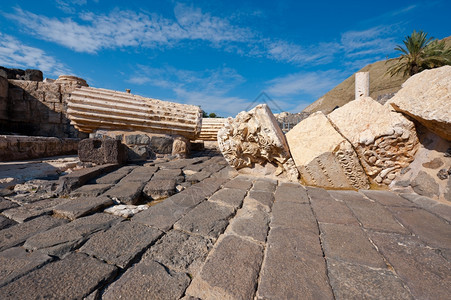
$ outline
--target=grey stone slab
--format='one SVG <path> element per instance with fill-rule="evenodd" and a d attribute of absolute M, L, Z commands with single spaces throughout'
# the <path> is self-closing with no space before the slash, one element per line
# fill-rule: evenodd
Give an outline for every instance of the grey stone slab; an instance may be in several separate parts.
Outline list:
<path fill-rule="evenodd" d="M 13 202 L 3 198 L 4 197 L 0 197 L 0 212 L 1 212 L 5 210 L 13 208 L 18 206 L 19 205 Z"/>
<path fill-rule="evenodd" d="M 188 189 L 186 191 L 194 197 L 195 194 L 196 198 L 198 196 L 202 196 L 205 198 L 207 198 L 214 194 L 224 183 L 228 181 L 228 179 L 224 178 L 207 178 L 201 182 L 193 185 Z M 179 201 L 177 202 L 184 205 L 184 201 Z M 188 200 L 187 204 L 190 205 Z"/>
<path fill-rule="evenodd" d="M 69 174 L 63 176 L 59 178 L 58 185 L 56 192 L 59 194 L 68 194 L 75 189 L 83 185 L 89 181 L 104 174 L 111 172 L 117 169 L 120 166 L 117 164 L 107 164 L 89 168 L 88 168 L 73 172 Z"/>
<path fill-rule="evenodd" d="M 47 264 L 41 268 L 34 271 L 1 288 L 0 289 L 0 295 L 2 295 L 2 299 L 34 299 L 38 298 L 45 299 L 81 299 L 87 296 L 102 284 L 109 281 L 116 274 L 116 267 L 103 263 L 96 259 L 92 258 L 80 253 L 72 253 L 61 260 Z"/>
<path fill-rule="evenodd" d="M 126 221 L 113 226 L 107 231 L 100 232 L 94 235 L 81 247 L 79 251 L 98 258 L 110 264 L 113 264 L 121 268 L 125 268 L 140 254 L 158 239 L 163 233 L 157 229 L 135 222 Z"/>
<path fill-rule="evenodd" d="M 104 195 L 116 200 L 120 201 L 121 203 L 134 205 L 138 203 L 142 200 L 142 192 L 146 182 L 135 181 L 131 181 L 127 182 L 120 181 L 120 182 L 106 192 Z"/>
<path fill-rule="evenodd" d="M 141 260 L 142 262 L 146 261 L 153 260 L 158 262 L 168 268 L 174 271 L 184 273 L 189 273 L 191 277 L 197 274 L 206 258 L 213 245 L 210 239 L 195 235 L 191 235 L 177 230 L 171 230 L 159 240 L 152 247 L 146 251 Z"/>
<path fill-rule="evenodd" d="M 71 197 L 95 197 L 101 195 L 113 186 L 113 184 L 86 184 L 81 187 L 77 188 L 77 189 L 70 193 Z"/>
<path fill-rule="evenodd" d="M 138 263 L 128 270 L 116 281 L 108 287 L 102 297 L 102 299 L 137 299 L 135 300 L 147 299 L 151 300 L 156 299 L 178 299 L 182 297 L 186 288 L 190 284 L 190 279 L 188 275 L 184 273 L 176 273 L 169 270 L 157 262 L 152 261 L 145 263 Z"/>
<path fill-rule="evenodd" d="M 263 256 L 263 247 L 255 243 L 245 240 L 233 235 L 229 235 L 220 240 L 208 257 L 200 273 L 194 277 L 193 281 L 186 291 L 186 295 L 197 297 L 204 299 L 253 299 Z"/>
<path fill-rule="evenodd" d="M 321 237 L 326 258 L 331 258 L 357 264 L 378 268 L 386 268 L 386 265 L 384 261 L 363 231 L 360 227 L 351 225 L 335 224 L 328 224 L 320 223 Z"/>
<path fill-rule="evenodd" d="M 451 249 L 451 225 L 442 219 L 422 209 L 399 207 L 390 208 L 401 223 L 426 243 L 434 247 Z"/>
<path fill-rule="evenodd" d="M 416 206 L 415 204 L 410 201 L 407 200 L 394 193 L 389 191 L 371 190 L 361 190 L 360 192 L 364 194 L 367 197 L 378 202 L 383 205 L 388 206 Z"/>
<path fill-rule="evenodd" d="M 401 198 L 402 197 L 411 201 L 417 206 L 418 206 L 434 214 L 435 214 L 451 223 L 451 206 L 449 205 L 444 204 L 432 199 L 427 197 L 415 194 L 401 194 Z"/>
<path fill-rule="evenodd" d="M 247 204 L 253 202 L 254 202 L 263 207 L 265 211 L 269 213 L 271 211 L 274 201 L 274 194 L 270 192 L 262 191 L 256 191 L 252 190 L 248 192 L 248 196 L 245 198 L 244 203 Z"/>
<path fill-rule="evenodd" d="M 449 299 L 451 281 L 451 263 L 445 259 L 434 249 L 432 249 L 423 243 L 416 237 L 393 234 L 371 232 L 370 237 L 377 246 L 379 250 L 393 267 L 397 274 L 406 284 L 410 290 L 414 298 L 419 299 Z"/>
<path fill-rule="evenodd" d="M 300 185 L 281 185 L 277 187 L 275 194 L 275 202 L 284 202 L 305 203 L 309 203 L 309 199 L 306 190 Z"/>
<path fill-rule="evenodd" d="M 117 170 L 102 176 L 94 180 L 94 183 L 101 184 L 115 184 L 118 182 L 127 175 L 134 169 L 138 167 L 136 166 L 125 166 L 123 167 L 122 167 Z"/>
<path fill-rule="evenodd" d="M 344 202 L 332 198 L 326 190 L 317 188 L 307 187 L 307 191 L 310 198 L 311 205 L 316 217 L 319 222 L 328 223 L 347 224 L 360 225 L 352 212 Z"/>
<path fill-rule="evenodd" d="M 35 235 L 27 239 L 24 245 L 24 248 L 34 251 L 39 250 L 44 253 L 54 256 L 61 256 L 72 250 L 76 249 L 83 243 L 93 234 L 100 231 L 106 230 L 112 226 L 124 220 L 123 218 L 103 213 L 99 213 L 94 215 L 80 218 L 71 222 Z"/>
<path fill-rule="evenodd" d="M 67 222 L 67 221 L 60 219 L 55 218 L 48 216 L 43 216 L 31 220 L 24 223 L 19 224 L 0 231 L 0 251 L 22 244 L 26 239 L 39 233 L 48 230 L 52 228 L 63 224 Z"/>
<path fill-rule="evenodd" d="M 120 180 L 118 184 L 128 183 L 133 182 L 147 183 L 154 175 L 155 173 L 158 169 L 158 167 L 154 166 L 151 166 L 147 167 L 138 167 L 136 168 L 123 178 Z"/>
<path fill-rule="evenodd" d="M 404 286 L 402 281 L 392 272 L 387 269 L 375 269 L 360 265 L 356 265 L 347 263 L 332 259 L 327 259 L 328 272 L 330 283 L 334 291 L 335 299 L 409 299 L 414 299 Z"/>
<path fill-rule="evenodd" d="M 209 201 L 206 201 L 201 203 L 189 212 L 187 214 L 174 224 L 174 229 L 176 229 L 188 232 L 210 238 L 215 239 L 224 231 L 228 224 L 230 219 L 235 211 L 232 207 L 217 204 Z"/>
<path fill-rule="evenodd" d="M 242 204 L 247 192 L 246 190 L 229 188 L 223 188 L 218 191 L 212 195 L 209 199 L 209 201 L 217 202 L 226 205 L 233 207 L 235 209 L 237 209 L 242 206 Z"/>
<path fill-rule="evenodd" d="M 322 252 L 318 235 L 289 228 L 271 228 L 268 238 L 267 246 L 257 291 L 257 299 L 334 299 L 333 294 L 328 282 L 325 260 L 322 256 Z"/>
<path fill-rule="evenodd" d="M 39 252 L 27 252 L 24 248 L 20 247 L 15 247 L 6 250 L 0 253 L 0 263 L 1 267 L 0 272 L 0 287 L 5 285 L 18 278 L 40 267 L 53 259 L 49 256 Z"/>
<path fill-rule="evenodd" d="M 362 224 L 364 228 L 378 231 L 395 232 L 403 234 L 410 234 L 407 230 L 397 222 L 390 211 L 380 204 L 374 201 L 371 201 L 365 198 L 360 194 L 356 192 L 351 194 L 347 191 L 330 191 L 329 193 L 335 198 L 343 200 L 353 212 L 356 217 Z"/>
<path fill-rule="evenodd" d="M 174 179 L 175 177 L 183 175 L 181 169 L 161 169 L 154 174 L 153 179 Z"/>
<path fill-rule="evenodd" d="M 28 204 L 7 210 L 3 211 L 3 215 L 19 223 L 23 223 L 24 222 L 40 216 L 45 215 L 51 214 L 53 207 L 54 207 L 60 204 L 68 201 L 68 199 L 56 198 L 48 199 Z"/>
<path fill-rule="evenodd" d="M 201 163 L 209 159 L 209 157 L 195 157 L 197 158 L 186 159 L 182 159 L 170 161 L 165 163 L 159 164 L 160 168 L 165 169 L 182 169 L 188 166 L 189 165 L 193 165 Z"/>
<path fill-rule="evenodd" d="M 2 230 L 12 226 L 16 224 L 17 224 L 17 222 L 8 218 L 4 217 L 5 216 L 0 215 L 0 230 Z"/>
<path fill-rule="evenodd" d="M 230 221 L 229 230 L 238 236 L 250 238 L 257 242 L 265 243 L 268 232 L 270 219 L 267 213 L 262 210 L 257 209 L 241 208 L 237 213 L 235 217 Z"/>
<path fill-rule="evenodd" d="M 259 179 L 255 181 L 252 188 L 253 191 L 259 191 L 268 192 L 272 193 L 275 192 L 277 185 L 277 180 L 269 179 Z"/>
<path fill-rule="evenodd" d="M 196 183 L 194 182 L 199 182 L 209 177 L 213 174 L 213 172 L 204 170 L 202 170 L 202 171 L 194 173 L 195 174 L 185 175 L 185 178 L 188 183 L 189 182 Z"/>
<path fill-rule="evenodd" d="M 248 190 L 252 187 L 253 184 L 252 181 L 248 180 L 240 179 L 236 178 L 238 179 L 233 179 L 224 185 L 225 188 L 229 188 L 242 189 L 247 191 Z"/>
<path fill-rule="evenodd" d="M 277 202 L 277 199 L 273 206 L 272 211 L 272 215 L 271 228 L 276 227 L 291 228 L 300 230 L 304 230 L 308 231 L 312 233 L 319 234 L 317 222 L 309 205 L 292 202 Z"/>
<path fill-rule="evenodd" d="M 145 186 L 143 190 L 144 195 L 148 198 L 151 199 L 156 200 L 166 198 L 176 193 L 176 181 L 173 179 L 151 179 Z"/>
<path fill-rule="evenodd" d="M 101 210 L 114 204 L 113 200 L 104 196 L 99 197 L 81 197 L 67 202 L 52 208 L 55 215 L 63 217 L 72 220 L 82 217 L 87 215 Z"/>

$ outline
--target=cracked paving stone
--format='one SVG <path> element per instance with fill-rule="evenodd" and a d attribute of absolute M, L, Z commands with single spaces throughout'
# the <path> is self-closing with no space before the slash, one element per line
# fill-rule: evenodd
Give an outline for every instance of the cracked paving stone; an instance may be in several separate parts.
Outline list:
<path fill-rule="evenodd" d="M 270 219 L 267 213 L 261 210 L 244 208 L 238 211 L 235 217 L 231 220 L 229 228 L 234 233 L 239 236 L 251 238 L 258 242 L 264 243 L 267 237 Z"/>
<path fill-rule="evenodd" d="M 113 200 L 109 198 L 105 197 L 81 197 L 76 199 L 75 199 L 59 205 L 53 208 L 53 212 L 55 215 L 74 220 L 81 217 L 101 210 L 114 204 Z"/>
<path fill-rule="evenodd" d="M 5 199 L 2 197 L 0 197 L 0 212 L 1 212 L 8 209 L 14 208 L 18 206 L 19 205 L 9 200 Z"/>
<path fill-rule="evenodd" d="M 256 191 L 253 190 L 249 191 L 248 195 L 244 200 L 244 206 L 250 205 L 259 206 L 267 213 L 271 212 L 272 207 L 274 202 L 274 194 L 269 192 L 261 191 Z"/>
<path fill-rule="evenodd" d="M 415 194 L 401 194 L 402 197 L 407 199 L 424 209 L 441 217 L 449 222 L 451 222 L 451 206 L 436 201 L 430 198 L 423 196 Z"/>
<path fill-rule="evenodd" d="M 232 188 L 246 190 L 246 191 L 250 189 L 253 184 L 252 181 L 248 180 L 240 179 L 232 179 L 232 180 L 225 184 L 224 187 L 225 188 Z"/>
<path fill-rule="evenodd" d="M 246 196 L 247 191 L 245 190 L 229 188 L 224 188 L 218 191 L 209 198 L 209 201 L 211 201 L 227 205 L 232 207 L 236 210 L 237 209 L 242 205 L 244 197 Z"/>
<path fill-rule="evenodd" d="M 389 191 L 369 190 L 363 190 L 359 192 L 363 193 L 363 194 L 367 197 L 378 202 L 383 205 L 388 206 L 416 206 L 415 204 Z"/>
<path fill-rule="evenodd" d="M 277 185 L 277 180 L 269 179 L 259 179 L 255 181 L 252 188 L 252 191 L 257 191 L 268 192 L 272 193 L 275 192 Z"/>
<path fill-rule="evenodd" d="M 88 184 L 80 187 L 70 193 L 71 198 L 72 197 L 96 197 L 102 194 L 112 187 L 114 185 L 112 184 Z"/>
<path fill-rule="evenodd" d="M 134 169 L 138 167 L 135 166 L 126 166 L 107 174 L 99 178 L 95 179 L 94 183 L 101 184 L 115 184 L 118 182 L 127 175 Z"/>
<path fill-rule="evenodd" d="M 69 201 L 68 199 L 56 198 L 48 199 L 28 204 L 7 210 L 3 212 L 3 215 L 19 223 L 23 223 L 24 222 L 43 215 L 47 215 L 52 213 L 53 207 L 65 202 Z"/>
<path fill-rule="evenodd" d="M 130 204 L 134 205 L 138 203 L 142 198 L 142 193 L 143 189 L 147 182 L 136 181 L 124 182 L 121 181 L 106 192 L 104 195 L 117 200 L 125 204 Z"/>
<path fill-rule="evenodd" d="M 143 190 L 144 195 L 151 199 L 156 200 L 163 199 L 171 196 L 176 193 L 176 188 L 177 182 L 173 179 L 151 179 L 145 186 Z"/>
<path fill-rule="evenodd" d="M 47 264 L 41 268 L 31 272 L 4 287 L 0 288 L 0 295 L 2 295 L 2 299 L 33 299 L 37 298 L 46 299 L 81 299 L 87 296 L 103 283 L 107 282 L 113 278 L 116 272 L 116 267 L 109 265 L 80 253 L 71 253 L 63 259 L 58 261 Z"/>
<path fill-rule="evenodd" d="M 150 167 L 138 167 L 133 170 L 127 175 L 123 178 L 116 184 L 120 185 L 126 183 L 137 182 L 146 184 L 153 176 L 158 169 L 158 167 L 152 166 Z"/>
<path fill-rule="evenodd" d="M 272 216 L 271 227 L 276 227 L 291 228 L 301 230 L 303 230 L 317 234 L 319 234 L 316 218 L 315 218 L 311 209 L 308 204 L 301 204 L 294 202 L 282 202 L 275 200 L 272 210 Z"/>
<path fill-rule="evenodd" d="M 275 202 L 287 202 L 300 203 L 298 204 L 305 203 L 305 204 L 309 203 L 309 199 L 307 193 L 307 192 L 304 187 L 303 187 L 299 184 L 286 183 L 282 183 L 282 185 L 278 186 L 274 195 L 275 197 Z"/>
<path fill-rule="evenodd" d="M 12 220 L 1 215 L 0 216 L 0 230 L 2 230 L 12 226 L 19 223 L 15 222 L 17 221 Z"/>

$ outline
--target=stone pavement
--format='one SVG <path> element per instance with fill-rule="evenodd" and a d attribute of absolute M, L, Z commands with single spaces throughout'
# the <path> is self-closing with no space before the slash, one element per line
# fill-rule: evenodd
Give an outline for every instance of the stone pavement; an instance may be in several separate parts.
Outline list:
<path fill-rule="evenodd" d="M 0 200 L 0 299 L 64 298 L 79 299 L 352 299 L 449 299 L 451 292 L 451 206 L 413 194 L 399 195 L 386 191 L 330 191 L 258 177 L 238 175 L 228 167 L 222 157 L 202 155 L 194 158 L 171 161 L 157 161 L 138 166 L 110 168 L 99 177 L 98 169 L 91 179 L 84 170 L 82 184 L 68 196 L 50 197 L 3 194 Z M 119 202 L 129 204 L 127 213 L 110 214 Z M 133 205 L 147 202 L 146 209 L 134 209 Z"/>

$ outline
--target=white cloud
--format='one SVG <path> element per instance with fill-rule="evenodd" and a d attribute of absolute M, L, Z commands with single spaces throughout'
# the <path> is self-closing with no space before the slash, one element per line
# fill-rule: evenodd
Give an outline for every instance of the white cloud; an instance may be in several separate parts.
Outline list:
<path fill-rule="evenodd" d="M 0 33 L 0 61 L 4 67 L 5 66 L 20 68 L 36 68 L 46 73 L 57 76 L 70 73 L 70 71 L 64 64 L 59 62 L 53 57 L 48 55 L 41 49 L 25 45 L 14 37 Z"/>
<path fill-rule="evenodd" d="M 395 43 L 395 39 L 392 35 L 395 30 L 392 26 L 379 26 L 361 31 L 349 31 L 342 34 L 341 39 L 341 43 L 347 57 L 353 57 L 386 53 L 392 52 Z"/>

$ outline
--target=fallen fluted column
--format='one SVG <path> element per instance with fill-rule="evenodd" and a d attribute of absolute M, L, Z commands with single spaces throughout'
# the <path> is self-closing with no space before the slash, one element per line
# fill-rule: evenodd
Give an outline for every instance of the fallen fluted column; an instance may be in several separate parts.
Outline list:
<path fill-rule="evenodd" d="M 227 120 L 226 118 L 203 118 L 202 121 L 202 125 L 200 134 L 198 139 L 200 140 L 207 141 L 217 141 L 217 138 L 218 132 L 224 125 Z"/>
<path fill-rule="evenodd" d="M 189 139 L 193 140 L 197 138 L 201 130 L 202 115 L 201 110 L 198 106 L 175 103 L 137 96 L 132 94 L 103 89 L 87 87 L 80 87 L 73 91 L 68 98 L 68 104 L 67 115 L 73 125 L 82 132 L 90 133 L 100 129 L 109 130 L 132 130 L 183 136 Z"/>

